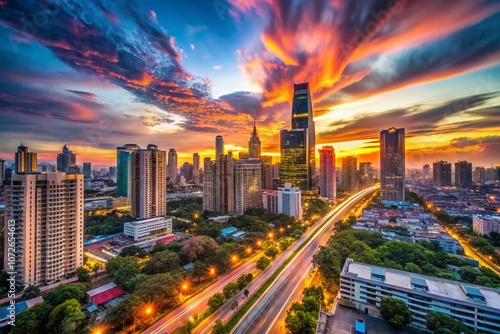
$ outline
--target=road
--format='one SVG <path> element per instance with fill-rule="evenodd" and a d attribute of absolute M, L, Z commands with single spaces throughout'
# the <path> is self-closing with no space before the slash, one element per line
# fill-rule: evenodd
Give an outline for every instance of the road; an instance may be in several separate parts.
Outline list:
<path fill-rule="evenodd" d="M 257 254 L 242 265 L 225 274 L 212 284 L 194 296 L 158 321 L 143 332 L 147 334 L 164 334 L 171 333 L 194 314 L 200 314 L 206 310 L 208 300 L 213 294 L 222 292 L 223 288 L 227 283 L 236 281 L 238 277 L 244 274 L 253 272 L 255 270 L 256 262 L 263 254 Z M 324 217 L 317 222 L 300 237 L 299 240 L 279 256 L 270 266 L 254 279 L 250 285 L 245 288 L 249 290 L 250 296 L 257 291 L 260 287 L 289 256 L 312 234 L 317 231 L 317 228 L 327 219 L 334 222 L 344 217 L 335 213 L 340 211 L 345 212 L 356 202 L 358 198 L 354 201 L 346 200 L 335 208 Z M 240 306 L 244 303 L 245 299 L 243 292 L 240 292 L 230 301 L 224 304 L 220 309 L 200 323 L 197 327 L 194 332 L 204 334 L 210 332 L 216 319 L 220 319 L 225 322 L 229 320 L 234 312 L 229 308 L 233 300 L 238 300 Z M 362 195 L 354 195 L 362 198 L 366 193 Z M 325 243 L 331 233 L 325 233 L 329 236 L 325 239 Z M 306 261 L 310 265 L 310 258 Z M 378 187 L 373 187 L 373 191 Z M 329 227 L 331 230 L 331 223 Z"/>
<path fill-rule="evenodd" d="M 241 320 L 232 332 L 233 334 L 254 333 L 264 334 L 273 333 L 285 333 L 284 320 L 286 316 L 286 312 L 293 302 L 300 301 L 303 290 L 308 284 L 309 273 L 312 268 L 311 261 L 313 256 L 318 250 L 320 246 L 326 244 L 332 233 L 331 230 L 335 222 L 343 218 L 355 204 L 365 196 L 377 190 L 379 186 L 375 186 L 359 192 L 345 201 L 325 217 L 328 221 L 323 227 L 314 232 L 314 236 L 309 242 L 285 268 L 271 287 L 260 298 L 257 302 Z"/>

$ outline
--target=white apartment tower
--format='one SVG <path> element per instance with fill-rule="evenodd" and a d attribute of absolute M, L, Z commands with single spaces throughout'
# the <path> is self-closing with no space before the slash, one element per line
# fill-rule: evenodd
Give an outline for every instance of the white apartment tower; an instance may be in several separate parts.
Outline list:
<path fill-rule="evenodd" d="M 8 272 L 16 272 L 17 280 L 16 284 L 21 286 L 47 284 L 56 282 L 83 265 L 84 215 L 84 174 L 68 174 L 61 172 L 56 173 L 28 174 L 12 175 L 11 183 L 6 187 L 5 232 L 5 251 L 8 247 L 8 226 L 14 226 L 15 259 L 14 268 L 10 268 L 6 251 L 4 257 L 4 269 Z"/>
<path fill-rule="evenodd" d="M 302 215 L 301 196 L 301 192 L 300 188 L 296 187 L 292 187 L 290 183 L 285 183 L 285 187 L 278 187 L 278 213 L 282 213 L 287 215 L 292 216 L 297 219 L 301 219 Z"/>

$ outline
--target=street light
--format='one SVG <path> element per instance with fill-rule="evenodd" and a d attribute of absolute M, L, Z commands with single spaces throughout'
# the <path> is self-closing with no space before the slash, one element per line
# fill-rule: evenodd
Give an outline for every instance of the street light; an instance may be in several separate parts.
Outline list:
<path fill-rule="evenodd" d="M 275 235 L 271 232 L 270 231 L 268 235 L 271 240 L 274 236 Z"/>
<path fill-rule="evenodd" d="M 263 243 L 259 240 L 258 242 L 257 240 L 257 245 L 260 247 L 262 244 Z"/>
<path fill-rule="evenodd" d="M 235 255 L 232 256 L 232 261 L 235 262 L 237 261 L 237 256 Z"/>
<path fill-rule="evenodd" d="M 252 250 L 249 246 L 246 250 L 247 253 L 250 254 Z"/>

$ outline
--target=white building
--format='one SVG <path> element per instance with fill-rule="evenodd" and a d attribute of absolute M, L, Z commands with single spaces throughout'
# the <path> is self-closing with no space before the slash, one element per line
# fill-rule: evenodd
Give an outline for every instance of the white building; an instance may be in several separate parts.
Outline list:
<path fill-rule="evenodd" d="M 473 215 L 473 230 L 479 234 L 484 235 L 489 235 L 493 231 L 500 233 L 500 216 L 480 215 Z"/>
<path fill-rule="evenodd" d="M 364 312 L 371 310 L 377 313 L 382 298 L 391 297 L 399 299 L 405 302 L 412 313 L 412 326 L 426 328 L 426 315 L 431 311 L 436 311 L 460 321 L 473 330 L 491 334 L 500 333 L 500 291 L 496 289 L 428 276 L 356 262 L 348 258 L 340 275 L 340 298 L 354 304 L 357 309 Z"/>
<path fill-rule="evenodd" d="M 263 190 L 262 196 L 263 204 L 263 208 L 273 213 L 278 213 L 278 191 L 276 190 Z"/>
<path fill-rule="evenodd" d="M 147 238 L 155 235 L 172 233 L 172 218 L 157 217 L 155 218 L 147 219 L 128 222 L 124 224 L 124 234 L 133 237 L 135 241 Z"/>
<path fill-rule="evenodd" d="M 56 282 L 83 265 L 84 213 L 84 174 L 68 174 L 61 172 L 53 173 L 12 175 L 11 184 L 6 187 L 5 229 L 4 268 L 7 272 L 15 271 L 18 285 L 37 285 Z M 13 268 L 9 267 L 7 248 L 11 247 L 8 242 L 9 233 L 12 229 L 14 233 L 14 243 L 15 255 Z"/>
<path fill-rule="evenodd" d="M 302 215 L 301 196 L 301 192 L 300 188 L 296 187 L 292 187 L 290 183 L 285 183 L 285 187 L 278 187 L 278 213 L 282 213 L 287 215 L 292 216 L 297 219 L 301 219 Z"/>

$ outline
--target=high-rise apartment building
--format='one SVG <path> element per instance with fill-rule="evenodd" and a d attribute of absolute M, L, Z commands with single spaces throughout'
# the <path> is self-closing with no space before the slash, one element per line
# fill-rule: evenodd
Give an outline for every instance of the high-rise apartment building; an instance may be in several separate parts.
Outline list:
<path fill-rule="evenodd" d="M 195 184 L 199 184 L 200 182 L 200 157 L 198 153 L 194 153 L 193 156 L 193 178 L 192 182 Z"/>
<path fill-rule="evenodd" d="M 117 169 L 115 166 L 110 166 L 108 170 L 109 176 L 109 177 L 114 178 L 116 177 L 116 173 Z"/>
<path fill-rule="evenodd" d="M 5 179 L 5 160 L 1 159 L 0 160 L 0 188 L 1 188 Z"/>
<path fill-rule="evenodd" d="M 476 167 L 474 171 L 474 175 L 475 179 L 474 181 L 475 183 L 480 185 L 485 183 L 485 168 L 483 167 Z"/>
<path fill-rule="evenodd" d="M 459 161 L 455 163 L 455 185 L 458 186 L 463 187 L 467 187 L 472 185 L 472 163 L 468 163 L 467 161 Z"/>
<path fill-rule="evenodd" d="M 404 128 L 397 129 L 393 127 L 386 130 L 382 130 L 380 133 L 380 161 L 381 191 L 381 201 L 395 201 L 399 202 L 405 200 L 405 133 Z"/>
<path fill-rule="evenodd" d="M 91 174 L 92 172 L 91 167 L 91 163 L 89 162 L 84 162 L 83 165 L 83 170 L 84 178 L 87 179 L 91 179 Z"/>
<path fill-rule="evenodd" d="M 422 176 L 424 181 L 429 180 L 431 177 L 431 169 L 429 164 L 425 164 L 423 167 L 423 171 Z"/>
<path fill-rule="evenodd" d="M 236 160 L 234 166 L 234 190 L 235 194 L 234 196 L 235 204 L 234 206 L 236 214 L 243 214 L 247 208 L 251 207 L 254 208 L 261 208 L 263 204 L 262 201 L 262 163 L 260 159 L 254 158 L 249 158 L 251 159 Z"/>
<path fill-rule="evenodd" d="M 333 146 L 324 146 L 319 150 L 320 160 L 320 173 L 319 177 L 320 195 L 331 200 L 336 199 L 336 180 L 335 157 L 335 152 Z"/>
<path fill-rule="evenodd" d="M 225 154 L 224 145 L 224 141 L 222 136 L 221 135 L 217 135 L 219 136 L 216 136 L 215 145 L 215 160 L 217 160 L 221 157 L 220 156 Z"/>
<path fill-rule="evenodd" d="M 168 153 L 167 175 L 172 183 L 175 183 L 175 180 L 178 173 L 178 157 L 177 153 L 175 149 L 171 148 Z"/>
<path fill-rule="evenodd" d="M 286 183 L 284 187 L 278 187 L 278 213 L 282 213 L 293 217 L 297 219 L 301 219 L 302 215 L 301 192 L 300 188 L 296 187 L 292 187 L 291 183 Z"/>
<path fill-rule="evenodd" d="M 279 191 L 275 190 L 264 189 L 262 194 L 263 208 L 270 211 L 272 213 L 278 213 L 278 192 Z"/>
<path fill-rule="evenodd" d="M 29 148 L 21 143 L 21 144 L 18 148 L 17 152 L 15 154 L 15 174 L 30 173 L 37 173 L 37 154 L 33 152 L 29 152 Z"/>
<path fill-rule="evenodd" d="M 57 155 L 57 171 L 62 172 L 67 172 L 67 169 L 69 166 L 76 165 L 76 154 L 71 150 L 70 150 L 68 145 L 67 144 L 63 146 L 62 152 Z"/>
<path fill-rule="evenodd" d="M 495 232 L 500 233 L 500 216 L 486 215 L 473 215 L 473 224 L 472 224 L 474 232 L 475 232 L 481 235 L 490 235 L 491 232 Z"/>
<path fill-rule="evenodd" d="M 218 160 L 213 161 L 209 158 L 204 158 L 203 206 L 203 210 L 225 212 L 234 212 L 234 161 L 229 155 L 221 155 Z"/>
<path fill-rule="evenodd" d="M 15 261 L 16 283 L 21 286 L 47 284 L 56 282 L 83 265 L 84 215 L 83 174 L 52 173 L 12 175 L 10 185 L 6 186 L 5 231 L 9 226 L 13 226 L 15 231 L 14 246 L 16 252 Z M 12 271 L 7 260 L 7 252 L 4 252 L 5 271 Z M 5 233 L 5 249 L 7 249 L 8 233 Z M 14 220 L 14 224 L 8 223 Z"/>
<path fill-rule="evenodd" d="M 373 185 L 374 179 L 374 170 L 372 166 L 371 167 L 371 162 L 360 162 L 359 165 L 359 178 L 360 186 L 361 188 L 365 188 L 370 186 Z"/>
<path fill-rule="evenodd" d="M 180 171 L 180 176 L 184 178 L 185 182 L 191 182 L 193 179 L 194 170 L 193 169 L 193 165 L 188 162 L 186 162 L 181 166 Z"/>
<path fill-rule="evenodd" d="M 117 197 L 129 197 L 131 192 L 130 193 L 131 181 L 131 158 L 132 152 L 140 149 L 140 146 L 133 144 L 127 144 L 117 148 L 117 169 L 116 173 L 117 181 L 116 180 L 117 186 L 116 190 L 117 194 Z"/>
<path fill-rule="evenodd" d="M 166 169 L 166 151 L 159 151 L 157 145 L 149 144 L 146 149 L 140 149 L 132 152 L 131 161 L 131 195 L 132 217 L 143 219 L 166 215 L 166 180 L 167 176 Z"/>
<path fill-rule="evenodd" d="M 215 189 L 216 167 L 216 163 L 208 157 L 204 158 L 203 173 L 203 210 L 213 211 L 217 211 L 216 209 L 215 200 L 216 194 Z"/>
<path fill-rule="evenodd" d="M 342 158 L 342 190 L 347 192 L 354 193 L 358 191 L 357 162 L 357 158 L 351 156 L 347 156 L 349 157 Z"/>
<path fill-rule="evenodd" d="M 260 158 L 261 156 L 261 143 L 257 133 L 255 121 L 254 119 L 254 125 L 252 134 L 248 143 L 249 151 L 249 158 Z"/>
<path fill-rule="evenodd" d="M 260 156 L 260 158 L 262 162 L 262 189 L 273 189 L 273 173 L 272 156 Z"/>
<path fill-rule="evenodd" d="M 446 161 L 440 161 L 433 163 L 433 181 L 436 185 L 441 186 L 451 186 L 451 164 Z"/>

